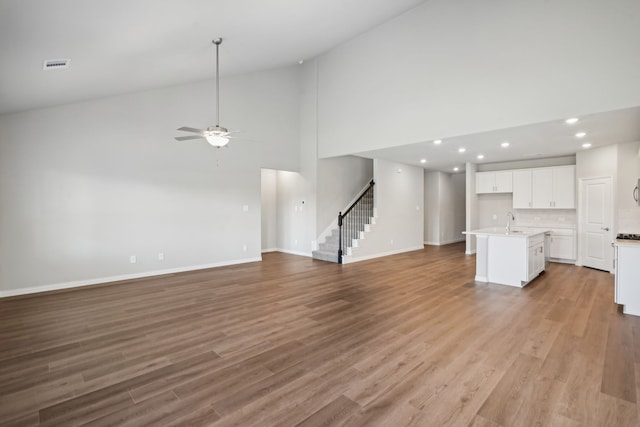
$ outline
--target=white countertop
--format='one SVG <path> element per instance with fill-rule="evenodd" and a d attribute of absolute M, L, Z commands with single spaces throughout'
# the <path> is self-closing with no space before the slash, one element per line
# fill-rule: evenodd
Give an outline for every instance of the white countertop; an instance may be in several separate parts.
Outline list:
<path fill-rule="evenodd" d="M 562 225 L 554 224 L 541 224 L 543 225 L 537 224 L 533 225 L 523 224 L 518 223 L 514 228 L 539 229 L 564 230 L 576 230 L 578 226 L 571 224 L 566 224 Z"/>
<path fill-rule="evenodd" d="M 620 246 L 639 247 L 640 249 L 640 241 L 636 240 L 616 239 L 613 243 L 614 246 Z"/>
<path fill-rule="evenodd" d="M 505 227 L 490 227 L 481 229 L 468 231 L 463 232 L 463 234 L 478 235 L 485 235 L 507 237 L 526 238 L 538 235 L 543 234 L 550 231 L 550 229 L 544 228 L 522 228 L 516 227 L 512 228 L 510 232 L 507 233 Z"/>

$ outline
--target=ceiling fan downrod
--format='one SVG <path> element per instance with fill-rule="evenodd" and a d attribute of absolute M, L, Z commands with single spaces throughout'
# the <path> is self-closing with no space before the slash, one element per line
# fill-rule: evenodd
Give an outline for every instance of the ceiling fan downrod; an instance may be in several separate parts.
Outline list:
<path fill-rule="evenodd" d="M 216 127 L 219 127 L 220 120 L 219 119 L 220 112 L 219 103 L 220 94 L 219 85 L 219 47 L 224 39 L 220 38 L 217 38 L 212 41 L 216 47 Z"/>

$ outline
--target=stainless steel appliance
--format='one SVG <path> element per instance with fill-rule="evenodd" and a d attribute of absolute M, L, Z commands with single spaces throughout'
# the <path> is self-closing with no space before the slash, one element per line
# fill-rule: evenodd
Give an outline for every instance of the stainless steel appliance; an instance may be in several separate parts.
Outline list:
<path fill-rule="evenodd" d="M 620 233 L 622 234 L 617 234 L 616 239 L 623 240 L 633 240 L 640 241 L 640 234 L 634 234 L 624 233 Z"/>

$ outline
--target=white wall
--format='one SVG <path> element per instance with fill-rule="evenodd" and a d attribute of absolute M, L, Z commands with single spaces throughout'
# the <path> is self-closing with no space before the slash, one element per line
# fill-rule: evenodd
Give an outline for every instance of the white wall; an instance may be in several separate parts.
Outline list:
<path fill-rule="evenodd" d="M 319 157 L 336 156 L 430 140 L 506 128 L 640 105 L 640 56 L 638 52 L 640 3 L 636 0 L 594 0 L 587 3 L 580 0 L 550 1 L 542 0 L 516 1 L 430 0 L 400 16 L 320 56 L 319 83 Z"/>
<path fill-rule="evenodd" d="M 317 248 L 317 238 L 337 217 L 338 211 L 343 210 L 354 197 L 373 177 L 373 160 L 350 156 L 319 160 L 317 154 L 317 60 L 309 60 L 300 69 L 299 130 L 299 172 L 283 171 L 274 171 L 276 240 L 273 247 L 279 251 L 307 256 L 311 256 L 311 251 Z"/>
<path fill-rule="evenodd" d="M 462 232 L 465 228 L 465 174 L 452 174 L 435 171 L 425 172 L 424 189 L 425 216 L 424 231 L 424 244 L 441 245 L 465 240 Z"/>
<path fill-rule="evenodd" d="M 338 213 L 345 210 L 362 189 L 370 182 L 374 175 L 373 168 L 373 160 L 352 156 L 345 156 L 328 159 L 319 159 L 317 169 L 318 173 L 317 200 L 317 235 L 319 235 L 337 219 Z"/>
<path fill-rule="evenodd" d="M 465 239 L 462 233 L 466 228 L 466 174 L 464 173 L 451 174 L 451 180 L 453 199 L 453 223 L 450 235 L 446 236 L 447 240 L 456 241 L 463 241 Z"/>
<path fill-rule="evenodd" d="M 577 179 L 585 178 L 609 176 L 615 178 L 617 174 L 618 149 L 618 145 L 610 145 L 603 147 L 581 151 L 576 154 L 576 173 Z"/>
<path fill-rule="evenodd" d="M 310 208 L 306 197 L 309 193 L 307 179 L 298 172 L 277 171 L 277 247 L 279 251 L 307 256 L 311 256 L 312 242 L 314 238 L 312 222 L 315 218 L 315 212 Z"/>
<path fill-rule="evenodd" d="M 440 229 L 440 178 L 441 172 L 433 171 L 425 171 L 424 176 L 424 243 L 436 245 L 439 241 Z"/>
<path fill-rule="evenodd" d="M 617 172 L 618 178 L 617 197 L 619 209 L 627 209 L 640 210 L 633 198 L 633 189 L 638 183 L 640 176 L 639 154 L 640 143 L 636 142 L 624 144 L 618 144 L 618 151 Z"/>
<path fill-rule="evenodd" d="M 633 189 L 637 185 L 640 178 L 640 143 L 634 142 L 635 143 L 622 144 L 618 145 L 618 177 L 617 196 L 618 204 L 617 221 L 618 227 L 617 232 L 622 233 L 627 233 L 640 234 L 640 208 L 635 201 L 633 197 Z"/>
<path fill-rule="evenodd" d="M 261 196 L 260 167 L 295 170 L 299 167 L 299 83 L 297 67 L 224 79 L 221 83 L 221 123 L 255 141 L 233 140 L 228 148 L 214 149 L 203 141 L 174 142 L 177 127 L 184 126 L 203 127 L 211 124 L 215 116 L 214 81 L 207 81 L 9 115 L 0 116 L 0 171 L 1 233 L 0 289 L 5 295 L 55 287 L 92 283 L 110 279 L 260 259 Z M 137 264 L 128 262 L 131 255 L 137 256 Z M 164 253 L 164 261 L 158 261 L 158 252 Z"/>
<path fill-rule="evenodd" d="M 318 182 L 317 131 L 317 59 L 305 61 L 301 68 L 301 86 L 299 106 L 300 114 L 299 125 L 300 155 L 300 173 L 304 180 L 302 192 L 298 197 L 305 200 L 304 214 L 305 218 L 305 228 L 296 233 L 302 243 L 301 248 L 308 248 L 309 251 L 317 249 L 316 234 L 318 204 L 317 200 Z"/>
<path fill-rule="evenodd" d="M 277 249 L 277 171 L 270 169 L 261 169 L 261 248 L 262 252 L 273 251 Z"/>
<path fill-rule="evenodd" d="M 365 238 L 359 242 L 360 246 L 353 249 L 353 255 L 344 261 L 349 262 L 392 254 L 415 250 L 423 249 L 424 223 L 424 186 L 423 168 L 377 159 L 373 160 L 375 187 L 374 203 L 377 211 L 376 223 L 372 232 L 366 234 Z"/>
<path fill-rule="evenodd" d="M 465 230 L 470 231 L 478 228 L 478 197 L 475 192 L 475 178 L 477 169 L 477 165 L 472 163 L 467 162 L 465 165 L 465 203 L 466 211 Z M 466 245 L 465 254 L 472 254 L 476 252 L 476 239 L 474 235 L 466 235 Z"/>

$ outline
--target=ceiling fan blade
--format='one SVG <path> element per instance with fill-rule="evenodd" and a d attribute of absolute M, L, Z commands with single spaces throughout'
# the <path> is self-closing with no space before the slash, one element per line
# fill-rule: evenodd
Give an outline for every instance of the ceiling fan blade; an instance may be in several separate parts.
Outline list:
<path fill-rule="evenodd" d="M 197 139 L 204 139 L 204 136 L 183 136 L 179 137 L 175 137 L 175 140 L 180 141 L 192 140 Z"/>
<path fill-rule="evenodd" d="M 177 129 L 177 130 L 181 131 L 199 133 L 201 134 L 205 131 L 201 129 L 199 129 L 188 127 L 182 127 Z"/>

